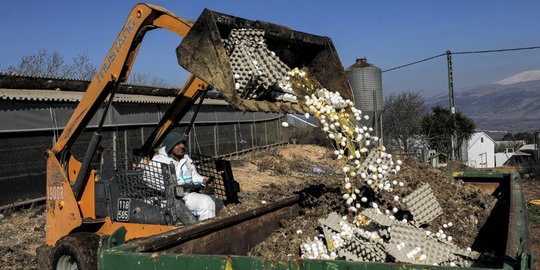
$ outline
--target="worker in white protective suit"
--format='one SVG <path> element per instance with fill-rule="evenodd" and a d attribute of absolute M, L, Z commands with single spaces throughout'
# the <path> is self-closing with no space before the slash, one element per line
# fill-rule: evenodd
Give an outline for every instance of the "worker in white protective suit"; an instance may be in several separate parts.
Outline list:
<path fill-rule="evenodd" d="M 209 179 L 198 174 L 191 158 L 186 153 L 186 147 L 187 143 L 182 135 L 172 131 L 164 140 L 161 148 L 157 149 L 156 154 L 152 160 L 155 161 L 168 164 L 173 163 L 175 168 L 177 181 L 178 185 L 190 186 L 199 185 L 205 186 L 209 183 Z M 183 198 L 188 209 L 201 221 L 214 217 L 216 212 L 216 205 L 214 201 L 210 196 L 190 191 L 190 188 L 185 188 L 186 192 L 184 194 Z"/>

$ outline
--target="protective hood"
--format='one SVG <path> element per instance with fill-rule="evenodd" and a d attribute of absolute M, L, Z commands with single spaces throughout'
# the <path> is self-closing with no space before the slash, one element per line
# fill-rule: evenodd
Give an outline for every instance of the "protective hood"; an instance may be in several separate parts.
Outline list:
<path fill-rule="evenodd" d="M 170 154 L 175 145 L 179 143 L 186 138 L 182 134 L 175 132 L 170 132 L 163 141 L 162 146 L 165 146 L 165 150 L 168 156 Z"/>

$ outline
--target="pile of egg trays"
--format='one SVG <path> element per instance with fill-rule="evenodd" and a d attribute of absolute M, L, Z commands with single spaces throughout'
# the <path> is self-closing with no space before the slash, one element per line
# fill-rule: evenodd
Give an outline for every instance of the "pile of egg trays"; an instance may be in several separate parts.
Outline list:
<path fill-rule="evenodd" d="M 426 234 L 424 230 L 409 225 L 396 222 L 391 228 L 390 235 L 390 240 L 388 244 L 386 244 L 386 249 L 392 257 L 396 258 L 397 261 L 412 263 L 433 264 L 451 260 L 455 257 L 454 253 L 456 249 L 451 245 L 447 245 L 430 238 Z M 416 248 L 420 248 L 417 254 L 413 257 L 406 255 L 413 253 Z M 425 260 L 420 261 L 418 258 L 421 254 L 425 254 Z M 401 244 L 400 248 L 396 247 Z"/>
<path fill-rule="evenodd" d="M 366 217 L 383 227 L 387 227 L 387 231 L 389 231 L 389 241 L 384 243 L 385 251 L 397 261 L 403 262 L 427 264 L 448 265 L 468 267 L 472 263 L 472 259 L 478 258 L 479 253 L 461 249 L 449 241 L 434 238 L 423 229 L 415 227 L 405 223 L 390 219 L 385 215 L 374 209 L 366 209 L 361 213 Z M 422 253 L 426 255 L 424 260 L 418 260 Z M 418 190 L 422 191 L 426 190 L 425 186 L 421 186 Z M 415 256 L 406 256 L 410 253 L 415 253 Z M 418 253 L 413 251 L 419 247 Z M 383 236 L 386 234 L 380 232 L 379 235 Z"/>
<path fill-rule="evenodd" d="M 461 249 L 449 241 L 438 239 L 423 229 L 415 227 L 407 223 L 400 222 L 389 218 L 377 209 L 369 209 L 362 210 L 362 215 L 370 219 L 371 223 L 362 229 L 355 226 L 342 219 L 336 212 L 332 213 L 324 220 L 319 220 L 326 240 L 327 250 L 348 260 L 359 261 L 384 262 L 391 256 L 395 261 L 419 264 L 429 264 L 445 266 L 451 266 L 470 267 L 474 259 L 480 257 L 477 252 Z M 342 235 L 347 226 L 352 234 Z M 379 236 L 374 239 L 368 236 L 375 233 Z"/>
<path fill-rule="evenodd" d="M 292 96 L 284 94 L 293 94 L 292 89 L 286 79 L 286 75 L 290 68 L 280 60 L 278 56 L 267 48 L 264 37 L 264 31 L 256 29 L 233 29 L 230 34 L 228 39 L 223 40 L 224 45 L 228 54 L 235 83 L 235 88 L 237 92 L 242 98 L 251 99 L 256 99 L 266 94 L 278 100 L 283 99 L 283 96 Z"/>
<path fill-rule="evenodd" d="M 324 220 L 319 220 L 325 236 L 326 242 L 330 251 L 336 251 L 339 256 L 352 261 L 362 261 L 385 262 L 387 255 L 382 245 L 361 233 L 359 229 L 355 231 L 350 235 L 343 237 L 340 236 L 343 230 L 343 227 L 355 228 L 354 225 L 344 221 L 337 213 L 333 212 Z"/>

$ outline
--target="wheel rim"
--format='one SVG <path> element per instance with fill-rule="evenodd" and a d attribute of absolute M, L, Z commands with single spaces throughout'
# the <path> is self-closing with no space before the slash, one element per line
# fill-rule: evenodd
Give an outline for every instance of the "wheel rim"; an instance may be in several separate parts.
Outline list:
<path fill-rule="evenodd" d="M 59 259 L 57 265 L 56 270 L 78 270 L 78 267 L 75 260 L 74 260 L 72 256 L 68 255 L 62 255 Z"/>

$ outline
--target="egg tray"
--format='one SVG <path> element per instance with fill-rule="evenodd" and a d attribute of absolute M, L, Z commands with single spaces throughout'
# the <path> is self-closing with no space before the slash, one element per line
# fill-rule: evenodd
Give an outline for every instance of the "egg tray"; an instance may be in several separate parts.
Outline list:
<path fill-rule="evenodd" d="M 386 158 L 382 158 L 381 157 L 382 161 L 379 165 L 376 161 L 380 157 L 380 153 L 381 153 L 378 149 L 374 148 L 369 153 L 365 158 L 360 167 L 359 174 L 364 173 L 368 176 L 367 180 L 370 174 L 377 173 L 375 172 L 370 172 L 368 169 L 370 164 L 371 165 L 378 167 L 383 165 L 387 165 L 390 169 L 393 165 L 390 165 L 390 160 L 384 159 Z M 384 175 L 382 179 L 378 179 L 378 180 L 374 182 L 381 182 L 385 181 L 388 177 L 388 173 Z"/>
<path fill-rule="evenodd" d="M 381 238 L 388 239 L 390 238 L 390 232 L 389 228 L 383 228 L 379 229 L 378 233 Z"/>
<path fill-rule="evenodd" d="M 444 245 L 453 253 L 457 255 L 462 258 L 475 260 L 479 258 L 481 254 L 478 252 L 461 248 L 456 245 L 452 242 L 447 240 L 440 239 L 436 239 L 440 244 Z"/>
<path fill-rule="evenodd" d="M 469 267 L 479 256 L 478 252 L 461 249 L 450 241 L 437 239 L 432 236 L 428 236 L 424 230 L 411 225 L 402 223 L 389 219 L 385 215 L 378 213 L 376 209 L 365 209 L 362 214 L 374 221 L 367 231 L 376 231 L 379 237 L 387 240 L 375 240 L 367 237 L 357 230 L 353 231 L 354 236 L 349 239 L 344 239 L 344 243 L 338 247 L 331 236 L 340 232 L 342 227 L 339 223 L 344 222 L 340 215 L 335 212 L 330 213 L 326 219 L 319 219 L 326 241 L 326 249 L 332 252 L 336 252 L 341 257 L 353 261 L 386 262 L 390 255 L 395 261 L 418 264 L 436 264 L 449 266 L 452 263 L 464 267 Z M 420 247 L 421 251 L 417 253 L 414 257 L 408 259 L 407 254 L 416 247 Z M 403 243 L 406 245 L 402 248 L 398 250 L 397 245 Z M 426 259 L 420 260 L 421 254 L 426 254 Z M 306 256 L 313 255 L 312 252 L 307 252 Z"/>
<path fill-rule="evenodd" d="M 468 268 L 472 266 L 474 262 L 472 259 L 460 256 L 455 256 L 455 258 L 450 261 L 455 263 L 457 267 L 464 267 Z M 446 265 L 450 266 L 450 262 L 445 262 L 440 265 Z"/>
<path fill-rule="evenodd" d="M 426 235 L 425 231 L 407 224 L 396 223 L 391 227 L 390 234 L 390 239 L 389 243 L 385 245 L 386 249 L 390 255 L 399 261 L 413 263 L 438 264 L 447 261 L 454 261 L 457 257 L 457 252 L 459 252 L 459 248 L 452 243 L 445 241 L 443 242 Z M 427 256 L 426 260 L 421 262 L 412 258 L 407 258 L 406 254 L 416 247 L 420 247 L 421 251 L 416 255 L 423 254 Z M 405 243 L 405 247 L 400 250 L 397 249 L 397 245 L 401 243 Z"/>
<path fill-rule="evenodd" d="M 372 208 L 367 208 L 361 212 L 361 215 L 365 216 L 371 220 L 379 225 L 383 226 L 388 227 L 392 226 L 396 221 L 389 218 L 388 216 L 381 213 L 376 209 Z"/>
<path fill-rule="evenodd" d="M 386 262 L 387 258 L 387 254 L 384 248 L 381 244 L 369 242 L 359 238 L 354 238 L 344 243 L 342 248 L 339 249 L 337 253 L 339 256 L 343 257 L 348 260 L 353 261 L 376 262 Z"/>
<path fill-rule="evenodd" d="M 425 241 L 427 238 L 426 234 L 424 230 L 407 224 L 396 222 L 390 229 L 390 239 L 389 244 L 398 244 L 402 242 L 408 245 L 407 246 L 411 245 L 415 245 L 417 246 Z"/>
<path fill-rule="evenodd" d="M 403 201 L 413 216 L 416 224 L 428 224 L 428 223 L 442 214 L 442 209 L 434 194 L 428 183 L 423 183 L 420 187 L 404 198 L 403 197 Z"/>
<path fill-rule="evenodd" d="M 397 248 L 398 243 L 392 242 L 385 245 L 385 249 L 389 255 L 393 257 L 396 261 L 416 264 L 420 263 L 425 264 L 432 264 L 436 263 L 439 264 L 445 261 L 454 261 L 457 256 L 448 250 L 444 249 L 444 247 L 438 246 L 436 242 L 427 240 L 422 243 L 407 243 L 406 246 L 400 249 Z M 415 247 L 420 247 L 421 251 L 411 258 L 407 257 L 407 253 L 408 253 L 415 249 Z M 426 257 L 425 260 L 420 260 L 420 255 L 425 253 Z"/>
<path fill-rule="evenodd" d="M 467 258 L 473 259 L 477 259 L 479 258 L 481 254 L 478 252 L 470 250 L 463 249 L 457 248 L 455 252 L 455 254 L 460 255 Z"/>
<path fill-rule="evenodd" d="M 337 247 L 335 241 L 334 243 L 334 239 L 332 237 L 334 234 L 333 230 L 328 227 L 323 225 L 322 228 L 323 232 L 326 242 L 327 249 L 330 251 L 335 251 Z"/>
<path fill-rule="evenodd" d="M 319 223 L 322 225 L 327 227 L 337 232 L 341 232 L 341 227 L 340 222 L 345 222 L 340 215 L 335 212 L 331 212 L 327 217 L 326 219 L 319 219 Z"/>
<path fill-rule="evenodd" d="M 360 173 L 364 173 L 367 175 L 369 175 L 369 173 L 368 169 L 369 165 L 376 165 L 376 159 L 379 157 L 380 153 L 377 149 L 373 148 L 368 154 L 363 161 L 360 168 Z"/>
<path fill-rule="evenodd" d="M 240 87 L 235 90 L 244 98 L 257 98 L 267 93 L 277 99 L 280 99 L 286 91 L 277 84 L 284 82 L 284 78 L 290 69 L 287 65 L 280 60 L 278 56 L 267 48 L 264 38 L 264 31 L 255 29 L 233 29 L 230 34 L 228 39 L 222 40 L 231 64 L 232 73 L 239 76 L 239 78 L 234 78 L 235 83 L 239 84 Z"/>

